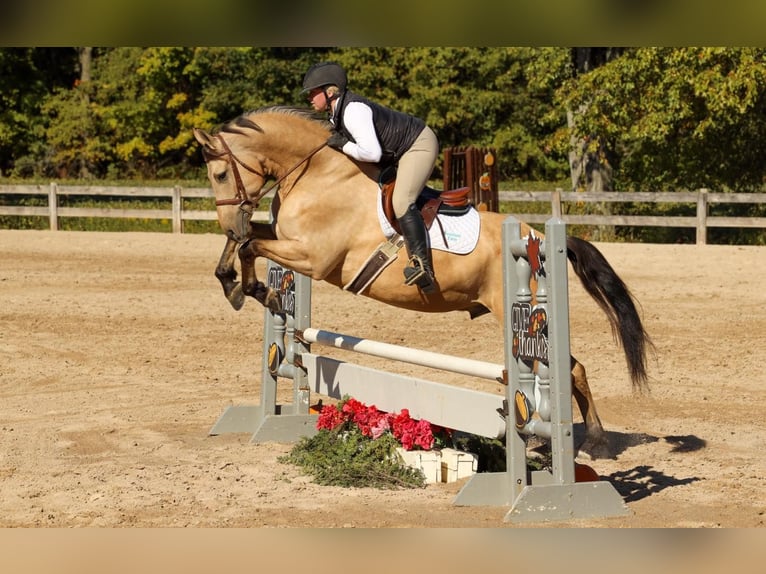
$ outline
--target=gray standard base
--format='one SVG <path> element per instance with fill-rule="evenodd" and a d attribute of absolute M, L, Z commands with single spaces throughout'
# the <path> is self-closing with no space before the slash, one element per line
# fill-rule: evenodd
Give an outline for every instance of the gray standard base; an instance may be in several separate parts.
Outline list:
<path fill-rule="evenodd" d="M 473 475 L 456 497 L 452 504 L 459 506 L 510 506 L 511 508 L 504 518 L 505 522 L 523 523 L 564 520 L 570 519 L 629 515 L 629 510 L 611 483 L 603 481 L 584 482 L 564 485 L 553 484 L 549 473 L 542 471 L 531 472 L 532 485 L 524 486 L 518 496 L 514 495 L 514 486 L 509 480 L 508 473 L 482 473 Z"/>
<path fill-rule="evenodd" d="M 212 436 L 230 433 L 252 433 L 251 443 L 265 442 L 295 442 L 303 436 L 310 437 L 317 433 L 316 427 L 317 415 L 313 414 L 293 414 L 291 405 L 277 405 L 276 412 L 272 414 L 264 414 L 261 406 L 231 406 L 227 408 L 209 432 Z"/>

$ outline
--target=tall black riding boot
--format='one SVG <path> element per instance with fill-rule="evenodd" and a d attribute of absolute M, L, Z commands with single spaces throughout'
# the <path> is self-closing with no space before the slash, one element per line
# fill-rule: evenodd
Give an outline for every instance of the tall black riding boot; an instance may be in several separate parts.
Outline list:
<path fill-rule="evenodd" d="M 433 293 L 436 289 L 428 233 L 421 215 L 416 206 L 412 203 L 403 216 L 397 219 L 405 244 L 409 258 L 408 266 L 404 268 L 405 284 L 419 286 L 424 293 Z"/>

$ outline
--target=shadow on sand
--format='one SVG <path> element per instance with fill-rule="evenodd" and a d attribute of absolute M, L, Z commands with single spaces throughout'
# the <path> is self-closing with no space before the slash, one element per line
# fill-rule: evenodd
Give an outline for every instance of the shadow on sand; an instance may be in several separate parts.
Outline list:
<path fill-rule="evenodd" d="M 672 445 L 670 453 L 682 453 L 698 451 L 706 447 L 706 441 L 694 435 L 671 435 L 663 437 L 659 437 L 642 433 L 625 433 L 613 431 L 606 431 L 607 439 L 607 444 L 597 452 L 589 453 L 593 458 L 604 458 L 615 459 L 629 448 L 662 440 Z M 574 424 L 574 445 L 584 442 L 585 434 L 584 424 Z"/>
<path fill-rule="evenodd" d="M 640 500 L 670 487 L 684 485 L 703 480 L 698 477 L 677 478 L 656 470 L 647 465 L 642 465 L 626 471 L 617 471 L 605 477 L 623 498 L 626 503 Z"/>
<path fill-rule="evenodd" d="M 615 488 L 626 502 L 635 502 L 669 487 L 684 485 L 702 480 L 698 477 L 679 478 L 667 475 L 648 465 L 641 465 L 629 470 L 615 472 L 603 478 L 612 483 Z M 662 440 L 671 445 L 670 453 L 685 453 L 698 451 L 704 449 L 707 444 L 705 440 L 693 435 L 671 435 L 660 437 L 639 433 L 624 433 L 612 431 L 607 431 L 608 439 L 608 445 L 604 451 L 595 454 L 597 458 L 609 458 L 614 459 L 629 448 Z M 580 425 L 575 425 L 575 444 L 584 437 L 584 428 Z"/>

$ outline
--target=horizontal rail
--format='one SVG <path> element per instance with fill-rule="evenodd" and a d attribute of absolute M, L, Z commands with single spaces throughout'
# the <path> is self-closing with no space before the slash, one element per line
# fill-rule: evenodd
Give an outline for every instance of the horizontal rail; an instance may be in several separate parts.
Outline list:
<path fill-rule="evenodd" d="M 567 192 L 559 191 L 499 191 L 499 197 L 501 201 L 514 202 L 549 202 L 554 200 L 554 195 L 558 193 L 561 202 L 572 202 L 593 203 L 612 202 L 623 203 L 627 202 L 648 203 L 696 203 L 701 193 L 706 193 L 707 203 L 723 204 L 727 203 L 750 204 L 766 204 L 766 193 L 731 193 L 709 192 L 703 190 L 692 192 L 675 192 L 671 191 L 661 192 Z"/>
<path fill-rule="evenodd" d="M 707 240 L 707 229 L 712 228 L 766 228 L 766 217 L 745 217 L 709 215 L 709 204 L 744 204 L 759 205 L 766 204 L 766 193 L 711 193 L 706 188 L 693 192 L 565 192 L 559 189 L 554 191 L 509 191 L 499 192 L 499 199 L 506 202 L 550 202 L 550 213 L 525 213 L 523 216 L 526 222 L 533 224 L 544 223 L 552 215 L 560 218 L 567 224 L 614 226 L 639 226 L 696 228 L 696 244 L 705 244 Z M 654 216 L 607 214 L 566 214 L 562 207 L 562 203 L 626 203 L 671 203 L 675 204 L 694 203 L 696 213 L 692 216 L 684 216 L 658 215 Z"/>
<path fill-rule="evenodd" d="M 504 365 L 492 363 L 390 344 L 322 330 L 314 328 L 308 328 L 300 332 L 296 333 L 296 337 L 308 343 L 314 343 L 319 345 L 347 350 L 378 357 L 452 372 L 500 382 L 504 382 Z"/>
<path fill-rule="evenodd" d="M 48 217 L 51 230 L 58 230 L 60 217 L 77 218 L 93 217 L 97 218 L 120 219 L 167 220 L 172 222 L 173 233 L 182 233 L 184 221 L 214 221 L 218 219 L 216 209 L 183 209 L 184 199 L 215 198 L 211 189 L 202 187 L 184 188 L 178 186 L 165 188 L 118 186 L 69 186 L 52 183 L 48 185 L 0 185 L 0 195 L 25 196 L 47 196 L 47 206 L 0 205 L 0 215 Z M 141 198 L 154 198 L 170 200 L 170 209 L 158 208 L 137 209 L 114 207 L 60 207 L 58 198 L 63 196 Z M 251 219 L 255 221 L 269 221 L 270 215 L 265 211 L 255 211 Z"/>
<path fill-rule="evenodd" d="M 0 185 L 0 194 L 35 195 L 49 195 L 51 186 L 55 186 L 56 195 L 73 196 L 104 196 L 127 197 L 161 197 L 172 198 L 176 189 L 180 190 L 181 198 L 214 198 L 213 191 L 208 188 L 143 187 L 101 186 L 71 186 L 52 184 L 48 186 L 34 185 Z"/>

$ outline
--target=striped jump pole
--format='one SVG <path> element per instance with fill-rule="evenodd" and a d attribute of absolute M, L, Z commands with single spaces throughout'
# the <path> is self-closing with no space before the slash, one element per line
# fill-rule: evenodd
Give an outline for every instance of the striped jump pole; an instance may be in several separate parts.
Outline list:
<path fill-rule="evenodd" d="M 505 365 L 492 363 L 391 344 L 355 337 L 350 335 L 335 333 L 314 328 L 309 328 L 297 334 L 299 338 L 305 342 L 352 351 L 359 353 L 417 365 L 500 382 L 504 381 Z"/>

